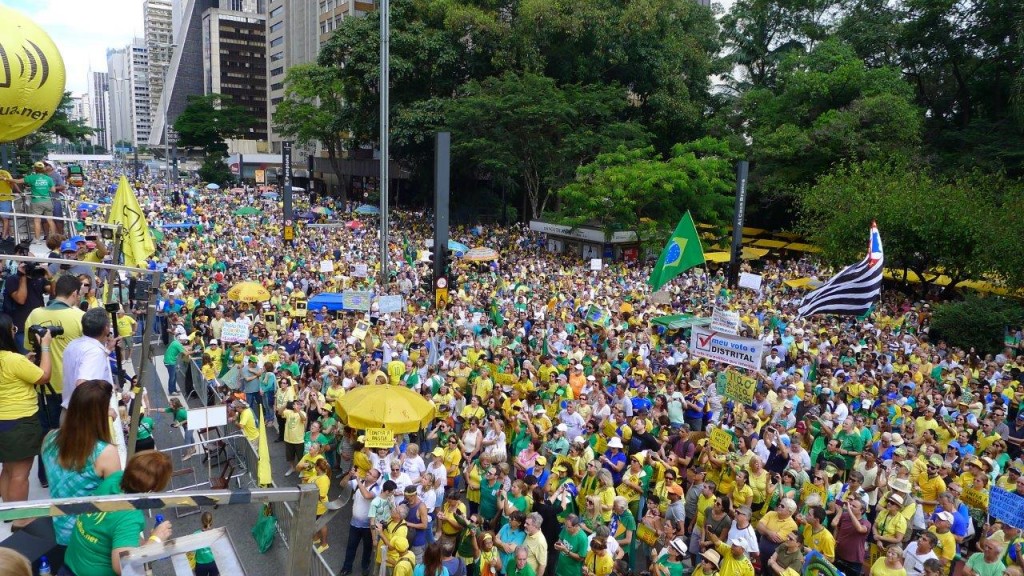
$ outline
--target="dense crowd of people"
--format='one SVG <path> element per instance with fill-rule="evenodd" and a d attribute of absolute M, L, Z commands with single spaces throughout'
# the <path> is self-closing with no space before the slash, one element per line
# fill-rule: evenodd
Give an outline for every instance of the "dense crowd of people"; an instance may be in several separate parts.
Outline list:
<path fill-rule="evenodd" d="M 993 486 L 1024 498 L 1024 412 L 1017 407 L 1022 363 L 1013 347 L 998 351 L 963 350 L 929 337 L 930 305 L 889 289 L 867 318 L 797 317 L 796 306 L 805 292 L 786 281 L 828 274 L 810 259 L 772 259 L 743 265 L 762 276 L 761 290 L 728 288 L 724 273 L 700 266 L 677 278 L 655 297 L 647 287 L 650 262 L 607 262 L 599 272 L 521 225 L 452 227 L 452 240 L 499 251 L 496 261 L 468 262 L 452 254 L 449 276 L 451 296 L 447 306 L 436 308 L 426 265 L 415 263 L 415 251 L 433 234 L 427 214 L 397 211 L 392 214 L 389 279 L 380 283 L 376 218 L 326 198 L 298 210 L 326 207 L 339 226 L 297 228 L 294 239 L 286 242 L 280 204 L 260 189 L 167 191 L 142 182 L 135 189 L 151 226 L 161 231 L 149 267 L 163 272 L 156 324 L 147 327 L 131 279 L 68 267 L 32 275 L 20 264 L 7 276 L 0 325 L 0 492 L 5 502 L 25 499 L 32 458 L 39 454 L 54 497 L 136 490 L 117 455 L 120 429 L 109 430 L 107 409 L 134 402 L 130 393 L 116 394 L 110 352 L 151 330 L 168 343 L 163 362 L 170 368 L 197 357 L 205 380 L 226 392 L 237 427 L 256 445 L 261 406 L 268 432 L 285 445 L 287 474 L 321 489 L 320 514 L 328 512 L 331 483 L 351 488 L 351 519 L 344 542 L 324 528 L 315 535 L 317 548 L 345 547 L 340 574 L 372 574 L 381 563 L 394 576 L 600 576 L 646 572 L 657 576 L 798 574 L 817 561 L 847 574 L 1024 576 L 1021 528 L 987 514 Z M 720 383 L 728 366 L 692 354 L 687 330 L 669 330 L 651 322 L 668 313 L 710 317 L 716 307 L 739 313 L 742 335 L 765 342 L 763 370 L 745 373 L 757 380 L 752 399 L 730 397 Z M 335 404 L 355 387 L 405 385 L 436 408 L 431 425 L 382 449 L 370 449 L 362 431 L 347 427 Z M 318 307 L 301 314 L 297 304 L 319 293 L 347 290 L 404 296 L 399 312 L 333 312 Z M 94 521 L 81 517 L 55 520 L 59 543 L 69 546 L 66 570 L 79 576 L 103 573 L 76 526 L 95 530 Z M 53 239 L 46 239 L 69 260 L 99 261 L 110 251 L 96 238 Z M 226 291 L 242 280 L 261 284 L 270 297 L 253 303 L 231 300 Z M 224 342 L 227 322 L 247 325 L 247 341 Z M 135 466 L 152 469 L 150 484 L 159 484 L 162 463 L 151 457 Z M 102 308 L 105 300 L 123 305 L 115 320 Z M 58 325 L 64 333 L 31 330 L 32 325 Z M 113 182 L 113 172 L 97 171 L 92 181 Z M 184 406 L 167 410 L 184 425 Z M 132 538 L 112 538 L 109 553 Z M 259 208 L 256 214 L 234 214 L 245 206 Z M 356 324 L 369 321 L 366 337 Z"/>

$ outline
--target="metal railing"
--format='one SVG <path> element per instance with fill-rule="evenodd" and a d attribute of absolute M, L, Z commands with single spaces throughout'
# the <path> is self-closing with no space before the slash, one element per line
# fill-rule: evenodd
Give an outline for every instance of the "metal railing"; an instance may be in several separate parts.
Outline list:
<path fill-rule="evenodd" d="M 89 229 L 93 228 L 98 232 L 103 229 L 116 229 L 117 225 L 111 225 L 99 220 L 93 219 L 83 221 L 78 217 L 74 199 L 63 197 L 57 200 L 62 206 L 64 216 L 40 216 L 31 213 L 31 205 L 30 196 L 22 194 L 15 196 L 11 212 L 0 212 L 0 217 L 13 220 L 12 227 L 14 234 L 15 243 L 19 243 L 24 239 L 30 239 L 34 237 L 33 231 L 34 221 L 41 218 L 57 223 L 61 230 L 62 235 L 67 238 L 79 234 L 76 228 L 76 223 L 83 223 L 87 229 L 83 233 L 88 233 Z M 45 223 L 42 230 L 47 230 Z"/>
<path fill-rule="evenodd" d="M 288 530 L 292 542 L 312 542 L 319 492 L 314 485 L 301 485 L 297 487 L 244 490 L 200 490 L 183 493 L 168 492 L 130 495 L 96 496 L 81 498 L 49 499 L 3 504 L 0 508 L 0 521 L 52 517 L 73 514 L 122 511 L 127 509 L 154 510 L 182 506 L 207 506 L 264 503 L 296 503 L 293 517 L 289 517 Z M 179 555 L 209 544 L 178 546 L 184 537 L 161 543 L 153 543 L 134 549 L 122 558 L 122 566 L 128 567 L 130 573 L 138 573 L 143 563 Z M 324 563 L 325 573 L 311 561 L 313 557 L 319 557 L 314 550 L 311 555 L 304 547 L 293 547 L 289 549 L 286 576 L 305 576 L 309 574 L 333 576 Z"/>

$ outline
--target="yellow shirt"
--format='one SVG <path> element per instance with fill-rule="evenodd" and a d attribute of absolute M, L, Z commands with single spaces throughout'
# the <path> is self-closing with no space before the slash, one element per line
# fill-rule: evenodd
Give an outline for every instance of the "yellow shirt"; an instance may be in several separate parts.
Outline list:
<path fill-rule="evenodd" d="M 393 573 L 393 576 L 412 576 L 414 571 L 416 562 L 414 553 L 408 551 L 401 557 L 402 561 L 398 562 L 398 556 L 395 552 L 395 565 Z M 389 558 L 392 553 L 389 551 Z"/>
<path fill-rule="evenodd" d="M 285 420 L 284 442 L 291 444 L 304 444 L 305 419 L 302 416 L 301 412 L 286 409 L 282 412 L 282 416 Z"/>
<path fill-rule="evenodd" d="M 600 556 L 596 555 L 595 551 L 591 550 L 587 552 L 584 562 L 584 567 L 588 569 L 590 574 L 597 576 L 606 576 L 610 575 L 614 567 L 614 557 L 606 551 Z"/>
<path fill-rule="evenodd" d="M 827 528 L 823 527 L 818 532 L 814 532 L 811 526 L 808 525 L 803 528 L 803 545 L 811 549 L 819 551 L 824 556 L 832 563 L 835 557 L 835 540 L 832 534 Z"/>
<path fill-rule="evenodd" d="M 117 320 L 117 326 L 118 336 L 125 338 L 131 337 L 134 334 L 137 323 L 135 319 L 125 313 L 124 315 L 118 315 Z"/>
<path fill-rule="evenodd" d="M 482 420 L 485 416 L 485 409 L 481 406 L 474 407 L 472 404 L 467 404 L 460 413 L 460 416 L 465 422 L 472 418 L 476 418 L 478 420 Z"/>
<path fill-rule="evenodd" d="M 36 383 L 43 375 L 42 369 L 30 362 L 27 357 L 17 353 L 5 351 L 0 351 L 0 412 L 0 420 L 12 420 L 30 417 L 36 414 L 38 409 Z"/>
<path fill-rule="evenodd" d="M 330 477 L 326 474 L 318 474 L 313 480 L 312 484 L 315 484 L 319 491 L 319 497 L 317 505 L 317 516 L 326 513 L 327 509 L 326 505 L 329 497 L 330 481 Z"/>
<path fill-rule="evenodd" d="M 952 562 L 957 552 L 956 540 L 952 532 L 948 531 L 943 534 L 937 533 L 934 526 L 929 528 L 929 532 L 935 533 L 938 538 L 938 542 L 935 547 L 935 553 L 941 559 L 947 562 L 945 573 L 949 574 L 949 566 Z"/>
<path fill-rule="evenodd" d="M 873 576 L 906 576 L 906 570 L 902 567 L 895 569 L 888 568 L 885 564 L 885 557 L 883 556 L 877 559 L 871 568 L 870 575 Z"/>
<path fill-rule="evenodd" d="M 764 522 L 767 529 L 777 533 L 784 538 L 798 529 L 798 526 L 792 516 L 784 519 L 779 517 L 778 512 L 773 510 L 766 513 L 760 522 Z"/>
<path fill-rule="evenodd" d="M 240 414 L 239 413 L 238 424 L 244 435 L 249 440 L 256 440 L 259 436 L 259 432 L 255 422 L 255 418 L 251 408 L 244 408 Z"/>
<path fill-rule="evenodd" d="M 918 477 L 918 485 L 922 500 L 927 501 L 936 501 L 939 494 L 946 490 L 946 485 L 944 481 L 941 477 L 937 476 L 930 478 L 925 474 Z M 936 508 L 936 504 L 922 504 L 924 511 L 927 515 L 931 515 Z"/>
<path fill-rule="evenodd" d="M 82 336 L 81 319 L 84 314 L 82 310 L 76 307 L 70 307 L 60 302 L 56 301 L 45 307 L 37 308 L 30 313 L 24 326 L 20 328 L 27 334 L 28 327 L 33 325 L 50 326 L 60 326 L 64 328 L 64 334 L 53 338 L 50 345 L 52 358 L 50 383 L 56 393 L 61 393 L 63 389 L 63 353 L 69 343 L 76 338 Z"/>
<path fill-rule="evenodd" d="M 390 385 L 399 385 L 401 378 L 405 371 L 405 363 L 399 360 L 391 360 L 386 367 Z"/>
<path fill-rule="evenodd" d="M 749 558 L 745 555 L 738 559 L 733 557 L 730 546 L 723 542 L 716 545 L 716 549 L 721 556 L 720 568 L 718 574 L 720 576 L 754 576 L 754 568 Z"/>
<path fill-rule="evenodd" d="M 908 527 L 908 520 L 900 513 L 890 516 L 888 510 L 883 509 L 878 512 L 874 525 L 881 536 L 889 537 L 893 537 L 897 535 L 905 535 Z"/>
<path fill-rule="evenodd" d="M 976 453 L 981 454 L 996 441 L 1000 439 L 1000 435 L 996 433 L 985 436 L 982 432 L 978 432 L 977 436 Z"/>
<path fill-rule="evenodd" d="M 5 201 L 13 201 L 13 190 L 10 184 L 5 180 L 12 177 L 8 171 L 0 169 L 0 202 Z"/>
<path fill-rule="evenodd" d="M 923 416 L 916 418 L 914 423 L 916 436 L 920 437 L 925 430 L 938 430 L 940 427 L 939 423 L 935 418 L 927 419 Z"/>

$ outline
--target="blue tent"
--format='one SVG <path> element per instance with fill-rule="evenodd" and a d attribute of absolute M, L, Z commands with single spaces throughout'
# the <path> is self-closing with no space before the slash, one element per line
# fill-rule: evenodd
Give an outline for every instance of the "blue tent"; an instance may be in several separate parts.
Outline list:
<path fill-rule="evenodd" d="M 360 206 L 355 209 L 355 213 L 359 214 L 370 215 L 375 215 L 380 214 L 380 210 L 376 207 L 368 204 L 365 204 Z"/>
<path fill-rule="evenodd" d="M 314 296 L 308 300 L 307 309 L 311 312 L 318 312 L 322 307 L 326 307 L 328 311 L 344 311 L 342 294 L 338 293 L 322 293 Z"/>
<path fill-rule="evenodd" d="M 79 212 L 84 211 L 90 212 L 94 212 L 98 210 L 100 206 L 96 203 L 90 203 L 84 202 L 79 204 L 77 209 Z"/>

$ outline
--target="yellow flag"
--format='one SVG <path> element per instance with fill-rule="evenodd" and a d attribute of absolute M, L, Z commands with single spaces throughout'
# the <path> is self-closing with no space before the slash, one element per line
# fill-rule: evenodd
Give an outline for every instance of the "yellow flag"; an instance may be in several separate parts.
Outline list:
<path fill-rule="evenodd" d="M 260 487 L 272 486 L 272 473 L 269 448 L 266 431 L 266 424 L 262 404 L 258 407 L 260 412 L 259 425 L 258 458 L 257 477 L 257 482 Z"/>
<path fill-rule="evenodd" d="M 143 211 L 134 192 L 130 186 L 126 178 L 122 176 L 115 195 L 108 220 L 108 224 L 118 224 L 122 225 L 121 246 L 125 265 L 131 267 L 146 268 L 144 261 L 155 253 L 155 246 Z"/>

